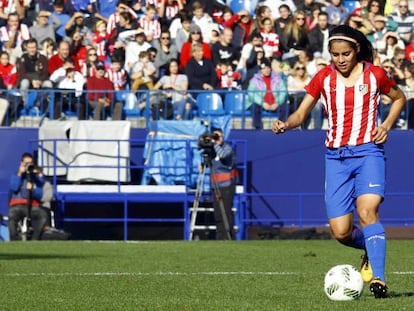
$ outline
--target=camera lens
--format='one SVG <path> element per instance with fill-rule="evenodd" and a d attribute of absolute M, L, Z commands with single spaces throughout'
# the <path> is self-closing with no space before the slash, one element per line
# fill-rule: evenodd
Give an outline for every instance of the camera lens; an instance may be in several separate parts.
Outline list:
<path fill-rule="evenodd" d="M 36 167 L 32 164 L 28 165 L 26 170 L 28 174 L 29 173 L 33 173 L 33 172 L 35 168 Z"/>

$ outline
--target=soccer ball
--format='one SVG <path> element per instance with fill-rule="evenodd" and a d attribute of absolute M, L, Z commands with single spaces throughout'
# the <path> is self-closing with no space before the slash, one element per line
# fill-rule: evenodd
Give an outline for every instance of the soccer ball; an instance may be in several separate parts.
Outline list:
<path fill-rule="evenodd" d="M 360 273 L 356 268 L 351 265 L 347 264 L 343 264 L 332 267 L 326 274 L 324 281 L 324 290 L 329 299 L 336 301 L 346 301 L 358 299 L 361 295 L 363 290 L 364 283 L 362 277 Z"/>

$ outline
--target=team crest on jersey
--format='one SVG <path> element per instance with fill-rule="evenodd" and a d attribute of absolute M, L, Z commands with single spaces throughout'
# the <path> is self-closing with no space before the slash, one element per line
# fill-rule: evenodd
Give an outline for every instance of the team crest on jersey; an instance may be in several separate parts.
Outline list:
<path fill-rule="evenodd" d="M 368 84 L 361 84 L 363 85 L 359 85 L 358 88 L 358 89 L 361 94 L 361 95 L 365 95 L 368 91 Z"/>

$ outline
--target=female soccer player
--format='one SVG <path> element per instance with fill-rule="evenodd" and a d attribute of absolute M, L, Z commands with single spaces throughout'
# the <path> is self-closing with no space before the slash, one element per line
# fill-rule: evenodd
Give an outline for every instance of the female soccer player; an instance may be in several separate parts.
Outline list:
<path fill-rule="evenodd" d="M 332 64 L 319 71 L 305 88 L 307 93 L 299 107 L 286 121 L 276 120 L 272 126 L 272 131 L 277 134 L 296 128 L 305 120 L 321 96 L 324 101 L 324 107 L 328 115 L 329 127 L 325 143 L 327 148 L 325 159 L 326 172 L 325 183 L 325 200 L 327 213 L 332 234 L 338 241 L 347 246 L 366 250 L 362 267 L 367 267 L 363 277 L 366 282 L 370 282 L 370 290 L 376 299 L 388 297 L 385 275 L 386 240 L 384 227 L 379 221 L 378 209 L 385 193 L 385 167 L 384 144 L 388 137 L 388 133 L 404 107 L 406 99 L 403 93 L 381 68 L 373 65 L 372 46 L 362 33 L 348 26 L 340 25 L 332 30 L 329 39 L 329 48 Z M 392 106 L 388 115 L 381 125 L 377 125 L 377 109 L 381 94 L 385 94 L 391 98 Z M 356 208 L 360 221 L 361 229 L 353 225 L 353 211 Z"/>

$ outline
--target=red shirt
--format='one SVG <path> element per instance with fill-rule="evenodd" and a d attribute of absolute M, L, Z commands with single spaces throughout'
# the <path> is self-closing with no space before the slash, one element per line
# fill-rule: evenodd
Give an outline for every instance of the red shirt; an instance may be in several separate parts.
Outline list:
<path fill-rule="evenodd" d="M 380 94 L 387 94 L 396 83 L 389 79 L 384 69 L 369 63 L 364 62 L 364 69 L 362 74 L 353 87 L 346 87 L 337 73 L 333 64 L 319 71 L 311 81 L 305 88 L 308 94 L 317 99 L 322 95 L 324 107 L 328 114 L 328 121 L 329 127 L 325 143 L 328 148 L 336 148 L 347 145 L 359 145 L 373 141 L 373 131 L 376 127 L 377 115 L 377 110 L 380 99 Z"/>
<path fill-rule="evenodd" d="M 10 63 L 5 66 L 4 67 L 1 63 L 0 66 L 0 75 L 2 78 L 5 85 L 7 86 L 9 85 L 16 86 L 17 82 L 17 72 L 16 67 L 12 64 Z"/>
<path fill-rule="evenodd" d="M 50 75 L 57 69 L 58 69 L 63 66 L 64 61 L 60 56 L 59 54 L 56 54 L 51 57 L 50 58 L 48 62 L 48 71 Z M 80 68 L 78 60 L 76 57 L 72 56 L 72 58 L 74 61 L 74 63 L 75 71 L 79 71 L 80 73 Z"/>
<path fill-rule="evenodd" d="M 100 98 L 108 98 L 112 101 L 113 95 L 114 87 L 112 82 L 107 78 L 106 77 L 102 78 L 99 78 L 95 76 L 90 76 L 92 77 L 87 78 L 87 82 L 88 100 L 91 100 L 96 101 Z M 94 92 L 94 91 L 98 91 L 99 92 Z"/>
<path fill-rule="evenodd" d="M 192 43 L 188 41 L 183 44 L 180 54 L 180 64 L 181 68 L 184 68 L 188 62 L 192 57 L 191 51 L 192 47 Z M 203 57 L 204 57 L 210 60 L 212 59 L 212 54 L 210 45 L 204 42 L 202 43 L 203 53 Z"/>

